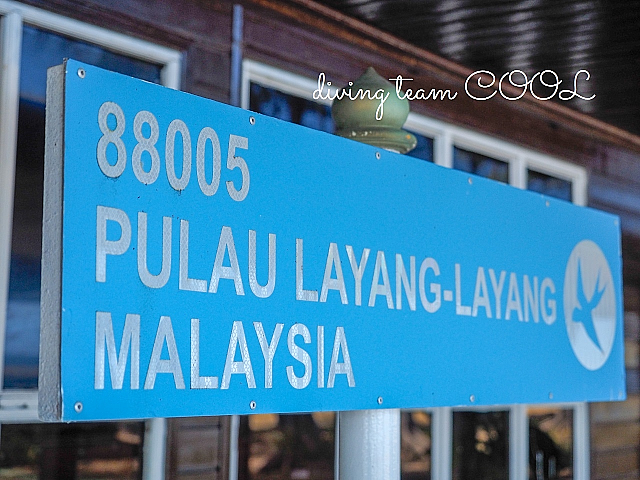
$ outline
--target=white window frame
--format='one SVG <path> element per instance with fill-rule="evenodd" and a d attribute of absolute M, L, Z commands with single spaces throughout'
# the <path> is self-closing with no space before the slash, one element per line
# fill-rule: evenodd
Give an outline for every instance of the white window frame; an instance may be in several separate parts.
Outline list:
<path fill-rule="evenodd" d="M 582 167 L 469 129 L 453 125 L 411 112 L 403 128 L 434 139 L 434 163 L 447 168 L 453 168 L 453 146 L 458 147 L 504 161 L 509 164 L 509 184 L 517 188 L 527 189 L 527 169 L 570 181 L 572 185 L 572 203 L 582 206 L 586 205 L 588 177 L 586 169 Z M 324 99 L 313 99 L 313 92 L 317 87 L 317 80 L 298 75 L 249 59 L 244 59 L 242 71 L 241 107 L 249 110 L 250 84 L 254 83 L 305 99 L 330 106 L 331 101 Z M 528 480 L 529 457 L 527 405 L 518 404 L 487 407 L 465 407 L 464 410 L 490 411 L 490 410 L 509 410 L 509 479 L 514 480 Z M 442 407 L 426 409 L 432 414 L 432 463 L 431 478 L 435 480 L 450 480 L 452 475 L 452 441 L 453 411 L 459 408 Z M 563 403 L 559 404 L 543 404 L 544 408 L 573 408 L 573 468 L 575 480 L 590 480 L 589 417 L 587 403 Z"/>
<path fill-rule="evenodd" d="M 16 148 L 17 134 L 22 33 L 25 24 L 77 40 L 83 41 L 132 58 L 161 65 L 161 85 L 178 90 L 181 82 L 182 54 L 178 51 L 43 10 L 12 1 L 0 0 L 0 59 L 2 70 L 0 77 L 0 173 L 0 423 L 38 423 L 38 395 L 36 389 L 22 390 L 15 389 L 3 390 L 6 319 L 7 307 L 12 227 Z M 146 422 L 143 462 L 143 478 L 156 479 L 164 478 L 166 419 L 154 419 Z"/>

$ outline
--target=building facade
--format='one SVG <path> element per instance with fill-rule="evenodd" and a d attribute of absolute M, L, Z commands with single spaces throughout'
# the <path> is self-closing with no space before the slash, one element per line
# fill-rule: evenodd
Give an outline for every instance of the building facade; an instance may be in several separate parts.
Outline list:
<path fill-rule="evenodd" d="M 298 415 L 261 415 L 58 425 L 37 422 L 37 392 L 45 90 L 46 69 L 67 57 L 332 133 L 329 101 L 312 97 L 321 72 L 337 86 L 355 80 L 371 65 L 386 78 L 411 77 L 414 85 L 458 92 L 472 71 L 310 0 L 180 1 L 125 0 L 108 4 L 97 1 L 60 0 L 19 2 L 0 0 L 2 70 L 0 75 L 0 370 L 3 380 L 0 390 L 0 478 L 64 478 L 273 479 L 278 478 L 321 479 L 334 477 L 336 415 L 329 412 Z M 638 338 L 640 323 L 640 137 L 564 107 L 527 96 L 512 102 L 498 97 L 483 103 L 461 94 L 453 102 L 413 100 L 406 128 L 418 137 L 418 147 L 409 154 L 418 158 L 619 215 L 621 219 L 625 314 L 625 359 L 627 370 L 627 401 L 613 403 L 533 405 L 503 405 L 473 409 L 439 408 L 402 412 L 402 479 L 626 479 L 639 478 L 640 402 Z"/>

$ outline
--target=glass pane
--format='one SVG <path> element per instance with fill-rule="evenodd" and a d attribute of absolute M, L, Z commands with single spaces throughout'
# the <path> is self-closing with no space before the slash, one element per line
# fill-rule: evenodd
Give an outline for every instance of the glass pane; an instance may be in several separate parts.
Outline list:
<path fill-rule="evenodd" d="M 452 476 L 453 480 L 508 480 L 509 474 L 509 411 L 482 412 L 454 411 L 453 416 L 453 465 Z"/>
<path fill-rule="evenodd" d="M 529 424 L 529 480 L 573 479 L 573 409 L 566 409 L 539 407 L 528 408 Z"/>
<path fill-rule="evenodd" d="M 567 201 L 572 201 L 572 184 L 570 181 L 558 178 L 538 172 L 532 170 L 528 170 L 528 175 L 527 188 L 530 190 Z"/>
<path fill-rule="evenodd" d="M 141 459 L 144 424 L 139 422 L 117 422 L 119 423 L 81 424 L 66 425 L 62 424 L 46 424 L 2 425 L 0 444 L 0 478 L 27 480 L 64 480 L 68 479 L 85 480 L 111 479 L 136 480 L 141 478 Z"/>
<path fill-rule="evenodd" d="M 6 330 L 4 388 L 35 388 L 37 384 L 39 333 L 40 264 L 41 254 L 44 135 L 46 72 L 48 67 L 59 64 L 66 58 L 72 58 L 153 82 L 160 82 L 160 66 L 147 63 L 119 55 L 91 45 L 25 25 L 23 32 L 18 133 L 9 292 Z"/>
<path fill-rule="evenodd" d="M 414 132 L 410 132 L 416 136 L 417 140 L 417 144 L 414 150 L 407 153 L 407 155 L 425 160 L 430 162 L 434 161 L 433 155 L 434 155 L 433 151 L 434 146 L 433 139 L 421 135 Z"/>
<path fill-rule="evenodd" d="M 334 133 L 335 127 L 331 114 L 331 109 L 329 106 L 278 91 L 278 90 L 260 85 L 255 83 L 251 83 L 250 92 L 250 110 L 280 119 L 330 133 Z"/>
<path fill-rule="evenodd" d="M 401 476 L 402 480 L 427 480 L 431 478 L 431 414 L 423 411 L 401 412 Z"/>
<path fill-rule="evenodd" d="M 509 163 L 495 159 L 473 152 L 454 147 L 453 156 L 453 168 L 505 183 L 509 183 Z"/>
<path fill-rule="evenodd" d="M 335 412 L 316 412 L 311 414 L 288 415 L 266 414 L 251 415 L 243 418 L 244 430 L 248 441 L 246 459 L 240 458 L 239 475 L 240 480 L 268 480 L 285 479 L 330 480 L 334 477 L 335 429 Z"/>

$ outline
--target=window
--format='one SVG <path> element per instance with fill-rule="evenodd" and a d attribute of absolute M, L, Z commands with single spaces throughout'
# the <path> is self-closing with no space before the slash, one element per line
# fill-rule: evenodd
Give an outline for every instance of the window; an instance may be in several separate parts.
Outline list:
<path fill-rule="evenodd" d="M 534 170 L 528 169 L 527 172 L 527 189 L 564 200 L 571 201 L 572 197 L 572 185 L 571 181 L 538 172 Z"/>
<path fill-rule="evenodd" d="M 42 471 L 50 472 L 53 478 L 94 478 L 98 477 L 139 478 L 143 465 L 164 464 L 163 452 L 156 450 L 141 461 L 143 437 L 153 438 L 164 425 L 162 421 L 150 421 L 147 426 L 140 422 L 120 422 L 62 425 L 37 423 L 37 378 L 38 374 L 40 273 L 46 69 L 68 57 L 172 87 L 178 87 L 181 55 L 172 50 L 10 1 L 0 2 L 0 51 L 4 68 L 0 76 L 0 275 L 0 443 L 0 468 L 2 475 L 32 477 Z"/>
<path fill-rule="evenodd" d="M 14 194 L 13 230 L 11 245 L 11 258 L 6 326 L 4 388 L 37 388 L 39 339 L 40 293 L 40 271 L 44 158 L 44 131 L 46 74 L 47 68 L 58 64 L 65 58 L 71 58 L 153 82 L 159 83 L 161 66 L 113 53 L 99 47 L 24 24 L 22 38 L 22 50 L 20 70 L 20 92 Z"/>
<path fill-rule="evenodd" d="M 545 480 L 553 478 L 589 479 L 588 415 L 587 404 L 570 404 L 535 406 L 511 405 L 499 406 L 489 409 L 454 409 L 447 407 L 401 412 L 402 441 L 401 468 L 403 480 L 424 479 L 515 479 Z M 404 128 L 417 135 L 418 147 L 408 154 L 447 167 L 486 177 L 522 189 L 526 189 L 582 205 L 586 204 L 587 174 L 582 168 L 494 138 L 419 115 L 410 113 Z M 281 117 L 260 109 L 253 99 L 255 92 L 273 91 L 290 106 L 277 109 L 284 112 L 295 111 L 292 105 L 302 104 L 329 116 L 328 101 L 321 101 L 318 107 L 310 107 L 313 92 L 317 87 L 316 80 L 302 77 L 246 59 L 243 64 L 242 106 Z"/>
<path fill-rule="evenodd" d="M 335 126 L 331 117 L 331 111 L 329 106 L 316 103 L 316 102 L 299 97 L 288 95 L 278 90 L 261 85 L 257 83 L 251 83 L 250 88 L 250 110 L 274 117 L 286 121 L 299 124 L 305 126 L 318 130 L 333 133 Z"/>
<path fill-rule="evenodd" d="M 401 478 L 404 480 L 414 480 L 430 478 L 431 474 L 431 455 L 432 437 L 431 432 L 432 416 L 428 411 L 420 410 L 402 411 L 401 416 Z"/>
<path fill-rule="evenodd" d="M 334 470 L 335 412 L 315 412 L 310 414 L 260 414 L 243 417 L 240 428 L 243 432 L 242 438 L 247 442 L 246 467 L 244 478 L 252 480 L 272 480 L 285 478 L 319 480 L 331 478 Z"/>
<path fill-rule="evenodd" d="M 527 410 L 529 435 L 529 480 L 550 480 L 556 478 L 573 478 L 573 408 L 537 407 L 531 406 Z"/>
<path fill-rule="evenodd" d="M 505 161 L 500 160 L 454 146 L 453 149 L 453 168 L 504 183 L 509 183 L 509 163 Z"/>
<path fill-rule="evenodd" d="M 424 160 L 431 162 L 434 162 L 434 143 L 433 139 L 429 137 L 413 131 L 411 131 L 417 139 L 417 143 L 414 149 L 407 153 L 407 155 Z"/>
<path fill-rule="evenodd" d="M 7 424 L 2 426 L 2 449 L 0 453 L 0 478 L 30 479 L 35 478 L 51 478 L 87 480 L 97 478 L 116 478 L 124 480 L 138 480 L 141 472 L 141 454 L 144 431 L 144 425 L 139 422 L 113 422 L 107 423 L 61 424 Z"/>
<path fill-rule="evenodd" d="M 485 411 L 460 411 L 453 412 L 453 461 L 452 476 L 453 480 L 473 480 L 477 479 L 490 480 L 508 479 L 509 465 L 509 410 Z"/>

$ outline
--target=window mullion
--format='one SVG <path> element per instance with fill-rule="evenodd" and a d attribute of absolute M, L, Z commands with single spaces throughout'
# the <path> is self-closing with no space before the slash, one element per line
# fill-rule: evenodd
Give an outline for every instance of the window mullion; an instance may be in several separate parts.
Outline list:
<path fill-rule="evenodd" d="M 586 173 L 584 173 L 573 180 L 573 186 L 572 199 L 573 203 L 582 206 L 586 206 L 588 201 L 588 189 L 587 187 L 588 181 Z"/>
<path fill-rule="evenodd" d="M 4 362 L 6 322 L 11 246 L 11 238 L 13 214 L 13 205 L 17 134 L 19 90 L 20 61 L 22 38 L 22 19 L 20 13 L 11 12 L 2 17 L 0 28 L 1 32 L 0 47 L 0 59 L 2 70 L 0 78 L 0 146 L 0 213 L 0 392 L 4 383 Z"/>
<path fill-rule="evenodd" d="M 448 168 L 453 168 L 453 144 L 451 132 L 446 130 L 440 135 L 436 136 L 434 140 L 435 148 L 434 157 L 435 155 L 435 163 Z"/>
<path fill-rule="evenodd" d="M 526 162 L 522 155 L 518 155 L 515 159 L 510 162 L 509 183 L 516 188 L 525 189 L 527 188 L 526 167 Z"/>
<path fill-rule="evenodd" d="M 161 80 L 162 85 L 172 89 L 179 90 L 181 86 L 181 64 L 180 60 L 176 58 L 166 63 L 162 69 L 160 74 Z"/>
<path fill-rule="evenodd" d="M 0 424 L 7 423 L 34 423 L 39 421 L 37 412 L 38 398 L 38 394 L 36 390 L 5 390 L 0 397 Z"/>

